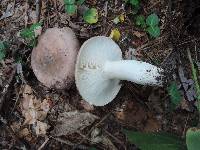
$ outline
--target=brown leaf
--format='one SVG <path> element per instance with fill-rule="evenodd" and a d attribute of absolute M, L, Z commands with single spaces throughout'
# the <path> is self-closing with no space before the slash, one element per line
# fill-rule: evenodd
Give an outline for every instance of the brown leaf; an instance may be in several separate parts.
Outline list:
<path fill-rule="evenodd" d="M 18 134 L 20 138 L 23 138 L 30 142 L 32 139 L 33 138 L 31 133 L 29 129 L 27 128 L 23 128 L 25 129 L 20 130 Z"/>
<path fill-rule="evenodd" d="M 89 104 L 87 101 L 83 100 L 82 101 L 81 99 L 80 104 L 86 111 L 93 111 L 94 110 L 94 106 Z"/>
<path fill-rule="evenodd" d="M 24 124 L 34 124 L 37 120 L 37 111 L 33 109 L 29 109 L 26 111 L 22 111 L 22 113 L 25 118 Z"/>
<path fill-rule="evenodd" d="M 153 118 L 149 118 L 146 123 L 144 128 L 144 132 L 156 132 L 160 130 L 161 128 L 161 124 L 158 122 L 159 121 Z"/>
<path fill-rule="evenodd" d="M 134 101 L 125 101 L 124 106 L 125 106 L 123 110 L 119 112 L 116 112 L 116 116 L 119 120 L 122 123 L 128 125 L 126 126 L 131 126 L 137 128 L 138 130 L 153 131 L 159 130 L 160 126 L 159 122 L 154 118 L 152 112 L 151 112 L 147 110 L 140 104 Z"/>
<path fill-rule="evenodd" d="M 133 35 L 134 35 L 139 38 L 143 37 L 144 35 L 145 37 L 145 33 L 144 32 L 134 31 L 133 30 Z"/>
<path fill-rule="evenodd" d="M 27 128 L 22 129 L 19 133 L 19 137 L 22 138 L 27 136 L 31 133 L 30 132 Z"/>
<path fill-rule="evenodd" d="M 36 135 L 45 135 L 46 133 L 46 131 L 48 128 L 47 124 L 40 121 L 37 121 L 36 123 L 35 132 L 36 130 Z"/>
<path fill-rule="evenodd" d="M 88 126 L 92 124 L 98 117 L 90 113 L 86 112 L 83 112 L 74 111 L 70 112 L 65 112 L 60 114 L 58 118 L 57 123 L 52 133 L 54 136 L 58 136 L 67 135 L 78 132 Z"/>
<path fill-rule="evenodd" d="M 146 120 L 147 116 L 147 114 L 143 108 L 137 103 L 133 101 L 125 101 L 124 105 L 124 109 L 122 111 L 118 112 L 116 112 L 116 116 L 120 121 L 121 122 L 129 126 L 133 126 L 139 129 L 143 128 L 144 124 L 143 126 L 143 121 Z"/>
<path fill-rule="evenodd" d="M 33 124 L 40 120 L 40 121 L 45 119 L 50 108 L 49 100 L 45 99 L 44 98 L 43 102 L 42 102 L 36 98 L 33 94 L 32 88 L 28 85 L 25 85 L 24 87 L 23 94 L 23 98 L 20 104 L 20 109 L 21 107 L 22 114 L 25 118 L 24 124 Z"/>

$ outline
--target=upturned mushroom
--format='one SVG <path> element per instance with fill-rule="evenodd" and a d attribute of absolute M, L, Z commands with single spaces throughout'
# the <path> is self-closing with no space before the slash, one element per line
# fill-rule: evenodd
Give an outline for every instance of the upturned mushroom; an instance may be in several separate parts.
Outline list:
<path fill-rule="evenodd" d="M 145 85 L 151 85 L 162 86 L 162 74 L 163 70 L 155 66 L 145 62 L 134 60 L 122 60 L 122 53 L 119 47 L 111 38 L 103 36 L 97 36 L 87 40 L 81 47 L 77 59 L 76 63 L 75 76 L 76 85 L 80 94 L 83 98 L 85 100 L 91 104 L 98 106 L 102 106 L 107 104 L 115 98 L 121 87 L 120 80 L 126 80 L 131 81 L 138 84 Z"/>
<path fill-rule="evenodd" d="M 62 89 L 70 87 L 74 80 L 75 66 L 76 58 L 78 51 L 79 47 L 79 43 L 76 37 L 74 32 L 69 28 L 58 28 L 54 27 L 56 28 L 51 28 L 46 30 L 44 34 L 39 38 L 39 41 L 37 47 L 33 49 L 31 56 L 31 65 L 34 73 L 38 80 L 44 84 L 46 86 L 50 88 Z"/>

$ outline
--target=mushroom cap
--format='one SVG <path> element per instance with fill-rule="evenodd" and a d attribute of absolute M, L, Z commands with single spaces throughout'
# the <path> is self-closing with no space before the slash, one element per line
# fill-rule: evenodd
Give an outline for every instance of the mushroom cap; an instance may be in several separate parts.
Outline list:
<path fill-rule="evenodd" d="M 74 32 L 69 28 L 60 28 L 54 27 L 56 28 L 50 28 L 46 30 L 44 34 L 40 36 L 39 41 L 37 47 L 33 49 L 31 56 L 31 65 L 34 73 L 39 81 L 43 83 L 46 86 L 50 88 L 55 88 L 60 89 L 69 88 L 73 82 L 74 80 L 75 64 L 78 51 L 79 47 L 79 43 L 76 37 Z"/>
<path fill-rule="evenodd" d="M 120 80 L 116 79 L 108 79 L 105 75 L 103 71 L 103 67 L 105 62 L 108 61 L 113 61 L 120 60 L 122 59 L 122 55 L 121 50 L 117 44 L 111 39 L 109 37 L 101 36 L 97 36 L 91 38 L 85 42 L 84 43 L 81 47 L 77 58 L 75 73 L 75 77 L 76 85 L 79 91 L 79 92 L 83 98 L 85 100 L 91 104 L 98 106 L 102 106 L 105 105 L 113 100 L 119 91 L 121 87 L 120 83 L 119 85 Z"/>

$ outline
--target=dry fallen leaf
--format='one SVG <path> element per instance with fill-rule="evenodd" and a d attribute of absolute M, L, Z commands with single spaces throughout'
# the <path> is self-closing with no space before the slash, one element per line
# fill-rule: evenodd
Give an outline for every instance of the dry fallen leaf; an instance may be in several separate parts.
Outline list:
<path fill-rule="evenodd" d="M 121 22 L 122 24 L 125 20 L 125 18 L 124 14 L 120 14 L 119 17 L 120 24 Z"/>
<path fill-rule="evenodd" d="M 125 101 L 123 110 L 120 111 L 115 113 L 116 116 L 118 120 L 122 123 L 128 125 L 126 126 L 130 126 L 134 127 L 139 130 L 146 131 L 156 131 L 160 129 L 160 123 L 154 118 L 152 113 L 144 108 L 142 105 L 134 101 Z"/>
<path fill-rule="evenodd" d="M 27 128 L 23 128 L 25 129 L 20 130 L 18 134 L 19 137 L 24 139 L 28 141 L 31 141 L 33 138 L 31 133 L 29 129 Z"/>
<path fill-rule="evenodd" d="M 60 114 L 58 118 L 57 123 L 53 131 L 52 132 L 53 135 L 56 136 L 68 135 L 74 133 L 76 133 L 88 126 L 92 124 L 98 117 L 90 113 L 86 112 L 83 112 L 74 111 L 70 112 L 65 112 Z"/>
<path fill-rule="evenodd" d="M 39 37 L 37 36 L 41 35 L 42 31 L 42 27 L 40 26 L 38 27 L 34 30 L 35 36 L 35 37 Z"/>
<path fill-rule="evenodd" d="M 94 110 L 94 106 L 89 104 L 87 101 L 83 100 L 82 101 L 81 99 L 80 104 L 86 111 L 93 111 Z"/>
<path fill-rule="evenodd" d="M 161 129 L 161 125 L 156 119 L 152 117 L 153 118 L 148 118 L 145 124 L 144 131 L 145 132 L 157 132 Z"/>
<path fill-rule="evenodd" d="M 14 3 L 9 3 L 7 6 L 7 8 L 5 12 L 3 12 L 3 14 L 0 18 L 1 21 L 2 19 L 7 18 L 13 15 L 14 13 Z"/>
<path fill-rule="evenodd" d="M 137 60 L 136 56 L 139 54 L 137 53 L 136 49 L 129 47 L 127 51 L 125 51 L 125 58 L 128 60 Z"/>
<path fill-rule="evenodd" d="M 100 130 L 101 129 L 95 128 L 94 129 L 91 133 L 91 139 L 90 139 L 92 144 L 102 143 L 100 144 L 104 145 L 105 149 L 117 150 L 117 149 L 110 139 L 106 136 L 104 136 Z"/>
<path fill-rule="evenodd" d="M 40 107 L 44 112 L 48 112 L 50 108 L 50 103 L 52 102 L 48 102 L 51 100 L 47 99 L 44 99 L 40 106 Z"/>
<path fill-rule="evenodd" d="M 22 113 L 25 118 L 24 124 L 34 124 L 37 120 L 37 111 L 36 111 L 33 109 L 29 109 L 26 111 L 22 111 Z"/>
<path fill-rule="evenodd" d="M 30 132 L 27 128 L 23 128 L 25 129 L 20 130 L 18 134 L 20 138 L 26 137 L 27 136 L 31 133 Z"/>
<path fill-rule="evenodd" d="M 119 40 L 121 36 L 121 35 L 118 29 L 116 29 L 118 28 L 114 29 L 111 31 L 110 38 L 111 38 L 115 41 L 119 41 Z"/>
<path fill-rule="evenodd" d="M 46 133 L 47 128 L 48 130 L 48 125 L 47 124 L 40 121 L 37 121 L 36 123 L 35 132 L 36 130 L 36 135 L 45 135 Z"/>
<path fill-rule="evenodd" d="M 24 117 L 25 118 L 24 125 L 27 124 L 34 124 L 35 126 L 35 130 L 37 135 L 46 134 L 46 131 L 48 126 L 46 123 L 40 122 L 45 119 L 50 108 L 50 104 L 49 99 L 44 99 L 42 102 L 39 100 L 34 96 L 32 88 L 28 85 L 25 85 L 24 87 L 23 94 L 23 98 L 20 104 L 20 109 L 21 107 L 22 114 Z"/>
<path fill-rule="evenodd" d="M 140 38 L 146 35 L 144 32 L 134 31 L 133 30 L 133 35 L 134 35 L 139 38 Z"/>
<path fill-rule="evenodd" d="M 118 22 L 123 23 L 125 19 L 125 18 L 124 14 L 120 14 L 120 15 L 115 18 L 114 18 L 113 22 L 116 24 L 120 23 Z"/>
<path fill-rule="evenodd" d="M 22 126 L 21 122 L 13 122 L 10 127 L 11 127 L 11 129 L 15 132 L 19 132 L 21 126 Z"/>

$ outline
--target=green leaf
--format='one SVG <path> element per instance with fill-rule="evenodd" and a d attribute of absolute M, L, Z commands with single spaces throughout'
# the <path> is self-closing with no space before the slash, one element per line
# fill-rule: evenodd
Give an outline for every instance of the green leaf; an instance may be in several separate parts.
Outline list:
<path fill-rule="evenodd" d="M 24 29 L 20 32 L 20 36 L 25 39 L 32 39 L 36 38 L 35 31 L 36 29 L 41 28 L 42 23 L 36 23 L 32 25 L 31 24 L 30 28 L 26 28 Z"/>
<path fill-rule="evenodd" d="M 157 26 L 159 23 L 159 17 L 154 13 L 150 15 L 149 15 L 146 20 L 146 24 L 149 26 Z"/>
<path fill-rule="evenodd" d="M 78 5 L 82 5 L 85 1 L 86 0 L 77 0 L 76 4 Z"/>
<path fill-rule="evenodd" d="M 191 54 L 189 49 L 187 49 L 188 56 L 190 63 L 192 71 L 192 77 L 195 83 L 195 87 L 197 102 L 197 106 L 199 113 L 200 111 L 200 85 L 198 79 L 198 69 L 196 69 L 192 59 Z"/>
<path fill-rule="evenodd" d="M 120 21 L 118 16 L 115 18 L 114 18 L 113 22 L 116 24 L 118 24 Z"/>
<path fill-rule="evenodd" d="M 41 28 L 42 24 L 43 23 L 40 22 L 33 24 L 30 26 L 30 30 L 33 31 L 34 31 L 39 28 Z"/>
<path fill-rule="evenodd" d="M 138 0 L 130 0 L 129 3 L 134 6 L 139 6 L 140 1 Z"/>
<path fill-rule="evenodd" d="M 186 133 L 186 139 L 187 149 L 190 150 L 199 150 L 200 148 L 200 129 L 196 128 L 189 128 Z"/>
<path fill-rule="evenodd" d="M 0 41 L 0 61 L 2 61 L 6 56 L 6 46 L 4 42 Z"/>
<path fill-rule="evenodd" d="M 145 18 L 143 15 L 138 15 L 135 20 L 136 20 L 136 25 L 138 26 L 142 26 L 140 27 L 145 28 L 146 27 Z"/>
<path fill-rule="evenodd" d="M 94 147 L 90 147 L 92 148 L 89 148 L 89 150 L 98 150 Z"/>
<path fill-rule="evenodd" d="M 150 36 L 156 38 L 160 36 L 160 28 L 157 26 L 149 26 L 146 30 L 149 34 Z"/>
<path fill-rule="evenodd" d="M 34 47 L 36 44 L 36 38 L 38 35 L 35 31 L 38 29 L 43 28 L 41 27 L 42 23 L 36 23 L 34 24 L 33 24 L 28 28 L 23 29 L 20 33 L 20 36 L 24 39 L 25 39 L 28 44 L 29 47 Z"/>
<path fill-rule="evenodd" d="M 122 131 L 125 133 L 130 143 L 135 144 L 135 145 L 142 150 L 186 150 L 185 144 L 184 143 L 181 139 L 176 136 L 166 133 L 144 133 L 127 130 Z"/>
<path fill-rule="evenodd" d="M 64 0 L 64 4 L 66 5 L 70 5 L 75 4 L 75 0 Z"/>
<path fill-rule="evenodd" d="M 30 29 L 26 28 L 24 29 L 20 32 L 20 36 L 25 39 L 29 39 L 34 37 L 34 31 L 33 33 Z"/>
<path fill-rule="evenodd" d="M 98 14 L 97 9 L 93 8 L 90 9 L 89 9 L 84 13 L 83 17 L 84 21 L 90 24 L 93 24 L 97 22 L 98 20 Z"/>
<path fill-rule="evenodd" d="M 176 108 L 180 103 L 182 99 L 181 100 L 181 95 L 180 91 L 179 91 L 176 83 L 174 82 L 172 82 L 168 88 L 168 92 L 170 96 L 171 101 L 173 105 L 173 108 Z"/>
<path fill-rule="evenodd" d="M 69 5 L 65 5 L 65 12 L 69 15 L 74 15 L 75 14 L 77 10 L 77 6 L 73 4 Z"/>

